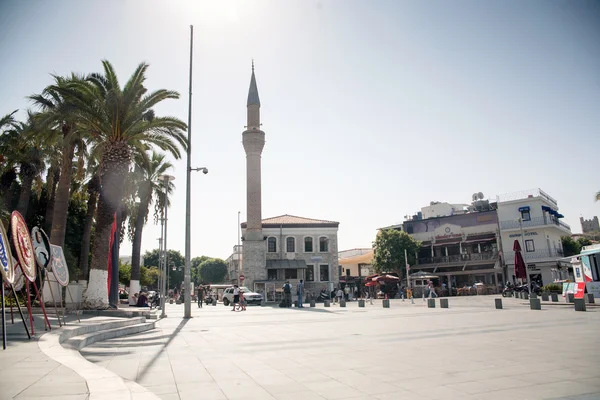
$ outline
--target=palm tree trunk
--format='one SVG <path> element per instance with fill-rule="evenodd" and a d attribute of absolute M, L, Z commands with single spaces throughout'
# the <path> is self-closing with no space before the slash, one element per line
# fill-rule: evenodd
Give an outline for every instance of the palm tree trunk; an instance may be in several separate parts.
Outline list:
<path fill-rule="evenodd" d="M 88 192 L 89 196 L 87 204 L 87 211 L 82 240 L 82 243 L 80 253 L 80 263 L 79 261 L 80 276 L 79 281 L 88 281 L 89 256 L 91 233 L 94 217 L 96 211 L 98 199 L 98 179 L 95 175 L 88 184 Z"/>
<path fill-rule="evenodd" d="M 142 234 L 146 217 L 148 212 L 151 192 L 147 189 L 145 195 L 141 200 L 135 223 L 135 228 L 132 246 L 131 274 L 130 283 L 130 293 L 138 293 L 140 289 L 140 284 L 141 272 L 140 268 L 141 260 L 141 250 Z"/>
<path fill-rule="evenodd" d="M 128 169 L 130 158 L 129 148 L 124 142 L 108 143 L 102 158 L 101 189 L 98 205 L 96 226 L 93 244 L 88 286 L 84 296 L 84 307 L 90 309 L 108 309 L 108 260 L 110 235 L 115 213 L 122 202 L 123 186 Z"/>
<path fill-rule="evenodd" d="M 13 198 L 13 194 L 12 185 L 15 180 L 17 176 L 14 169 L 10 169 L 10 170 L 4 173 L 0 178 L 0 191 L 3 197 L 5 208 L 8 212 L 12 211 L 13 203 L 12 204 Z"/>
<path fill-rule="evenodd" d="M 46 212 L 44 222 L 44 228 L 46 232 L 50 232 L 52 228 L 53 213 L 55 201 L 57 181 L 59 179 L 60 171 L 56 166 L 52 166 L 48 171 L 46 182 L 51 183 L 51 187 L 47 188 L 48 196 L 48 200 L 46 208 Z"/>
<path fill-rule="evenodd" d="M 66 227 L 70 197 L 71 182 L 73 161 L 73 157 L 75 148 L 74 144 L 71 144 L 68 149 L 65 149 L 62 160 L 61 171 L 53 209 L 52 226 L 50 237 L 50 243 L 59 246 L 64 246 Z"/>
<path fill-rule="evenodd" d="M 31 173 L 30 168 L 24 164 L 21 167 L 21 189 L 17 209 L 26 220 L 27 216 L 27 212 L 32 189 L 33 180 L 34 178 L 33 173 Z"/>

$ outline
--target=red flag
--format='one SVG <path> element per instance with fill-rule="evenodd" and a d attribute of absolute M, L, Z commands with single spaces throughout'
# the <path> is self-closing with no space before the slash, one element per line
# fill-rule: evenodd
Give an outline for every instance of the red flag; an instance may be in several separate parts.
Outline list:
<path fill-rule="evenodd" d="M 110 293 L 111 282 L 112 272 L 112 258 L 113 246 L 115 238 L 115 235 L 117 227 L 116 213 L 115 213 L 110 235 L 109 243 L 108 264 L 107 287 L 107 292 Z"/>

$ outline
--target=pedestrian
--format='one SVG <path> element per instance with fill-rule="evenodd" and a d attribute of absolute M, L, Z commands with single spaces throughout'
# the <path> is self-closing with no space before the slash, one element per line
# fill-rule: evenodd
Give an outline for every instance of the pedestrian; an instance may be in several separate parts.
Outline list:
<path fill-rule="evenodd" d="M 198 307 L 201 308 L 202 308 L 203 304 L 202 305 L 204 298 L 204 291 L 202 287 L 199 287 L 198 290 L 198 297 L 197 295 Z"/>
<path fill-rule="evenodd" d="M 434 298 L 438 297 L 435 291 L 433 283 L 430 279 L 428 283 L 429 294 L 429 298 Z"/>
<path fill-rule="evenodd" d="M 240 291 L 238 285 L 234 285 L 233 296 L 233 306 L 231 311 L 235 311 L 235 308 L 236 304 L 239 304 L 240 296 Z"/>
<path fill-rule="evenodd" d="M 240 290 L 240 307 L 241 311 L 246 311 L 246 301 L 243 290 Z"/>
<path fill-rule="evenodd" d="M 298 295 L 297 303 L 297 307 L 299 308 L 303 308 L 303 304 L 304 286 L 302 278 L 297 286 L 297 297 Z"/>
<path fill-rule="evenodd" d="M 292 306 L 292 302 L 291 289 L 292 289 L 291 284 L 287 280 L 283 286 L 284 296 L 284 307 L 290 307 Z"/>
<path fill-rule="evenodd" d="M 344 297 L 347 302 L 349 299 L 349 297 L 350 289 L 348 285 L 346 285 L 344 289 Z"/>
<path fill-rule="evenodd" d="M 340 303 L 344 295 L 344 293 L 341 288 L 339 288 L 336 295 L 338 303 L 339 301 Z"/>

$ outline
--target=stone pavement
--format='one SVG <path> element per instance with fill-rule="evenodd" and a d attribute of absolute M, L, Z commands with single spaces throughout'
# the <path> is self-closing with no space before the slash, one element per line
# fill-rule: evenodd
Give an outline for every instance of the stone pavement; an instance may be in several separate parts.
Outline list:
<path fill-rule="evenodd" d="M 89 391 L 85 379 L 74 371 L 53 360 L 44 354 L 38 346 L 38 340 L 45 332 L 41 316 L 35 316 L 35 336 L 32 340 L 28 339 L 20 318 L 15 310 L 15 323 L 11 325 L 9 312 L 7 325 L 8 341 L 6 350 L 0 350 L 0 399 L 16 399 L 21 400 L 30 399 L 83 400 L 88 398 Z M 53 329 L 58 329 L 58 324 L 54 316 L 48 315 Z M 67 324 L 72 323 L 77 319 L 73 316 L 67 316 Z"/>
<path fill-rule="evenodd" d="M 543 311 L 531 311 L 524 300 L 504 299 L 505 310 L 494 310 L 494 296 L 450 298 L 450 309 L 428 309 L 420 298 L 413 304 L 392 299 L 390 309 L 383 309 L 380 301 L 359 309 L 356 302 L 348 303 L 348 307 L 285 309 L 266 307 L 249 307 L 247 312 L 232 312 L 221 304 L 200 309 L 193 305 L 193 319 L 182 320 L 183 305 L 168 305 L 168 318 L 160 321 L 154 331 L 97 343 L 81 351 L 87 359 L 109 369 L 127 380 L 134 380 L 163 399 L 380 399 L 502 399 L 600 399 L 600 348 L 599 343 L 600 307 L 577 313 L 570 307 L 545 305 Z"/>

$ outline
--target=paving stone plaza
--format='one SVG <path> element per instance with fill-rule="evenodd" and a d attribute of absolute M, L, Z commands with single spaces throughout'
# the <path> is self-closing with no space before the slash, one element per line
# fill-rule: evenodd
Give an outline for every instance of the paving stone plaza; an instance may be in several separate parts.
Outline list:
<path fill-rule="evenodd" d="M 392 299 L 390 309 L 381 308 L 381 299 L 360 309 L 355 301 L 346 307 L 291 309 L 264 307 L 249 307 L 247 312 L 232 312 L 222 305 L 193 309 L 194 319 L 182 320 L 183 306 L 169 305 L 168 318 L 159 322 L 155 330 L 136 335 L 99 342 L 81 351 L 87 359 L 116 373 L 125 379 L 135 381 L 162 399 L 395 399 L 600 399 L 600 351 L 598 336 L 600 328 L 600 309 L 588 307 L 588 312 L 575 312 L 570 305 L 543 305 L 542 311 L 531 311 L 524 300 L 504 299 L 504 310 L 494 310 L 494 296 L 450 298 L 450 309 L 428 309 L 420 298 L 413 304 Z"/>

